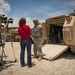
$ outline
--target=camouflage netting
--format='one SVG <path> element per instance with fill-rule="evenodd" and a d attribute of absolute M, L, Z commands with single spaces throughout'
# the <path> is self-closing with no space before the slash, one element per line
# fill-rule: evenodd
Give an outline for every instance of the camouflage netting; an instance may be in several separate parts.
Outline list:
<path fill-rule="evenodd" d="M 11 31 L 10 29 L 10 34 L 18 35 L 18 30 L 16 29 L 12 29 Z"/>
<path fill-rule="evenodd" d="M 10 30 L 10 34 L 9 32 L 11 40 L 12 41 L 17 42 L 15 41 L 20 41 L 20 36 L 18 34 L 18 29 L 14 29 Z"/>

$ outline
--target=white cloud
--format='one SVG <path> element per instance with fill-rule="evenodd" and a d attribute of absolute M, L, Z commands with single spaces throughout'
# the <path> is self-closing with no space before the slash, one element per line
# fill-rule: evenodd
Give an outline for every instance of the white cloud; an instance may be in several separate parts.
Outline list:
<path fill-rule="evenodd" d="M 31 28 L 33 28 L 34 25 L 32 21 L 28 16 L 26 19 L 27 23 L 30 27 Z"/>
<path fill-rule="evenodd" d="M 61 11 L 57 11 L 50 13 L 46 13 L 51 17 L 53 17 L 61 15 L 67 15 L 65 13 L 65 9 L 63 12 L 63 10 Z"/>
<path fill-rule="evenodd" d="M 24 12 L 24 15 L 25 17 L 29 15 L 29 12 Z"/>
<path fill-rule="evenodd" d="M 13 17 L 13 24 L 10 26 L 17 27 L 18 27 L 18 24 L 19 18 L 15 17 L 14 19 Z"/>
<path fill-rule="evenodd" d="M 70 3 L 71 6 L 75 6 L 75 1 L 74 1 Z"/>
<path fill-rule="evenodd" d="M 9 4 L 3 0 L 0 0 L 0 14 L 8 14 L 6 13 L 10 12 L 11 9 Z"/>
<path fill-rule="evenodd" d="M 66 7 L 71 7 L 75 6 L 75 0 L 70 0 L 72 1 L 68 1 L 64 2 L 64 3 L 61 7 L 65 8 Z"/>
<path fill-rule="evenodd" d="M 3 7 L 5 12 L 8 13 L 6 12 L 10 12 L 11 9 L 9 4 L 8 3 L 4 3 Z"/>

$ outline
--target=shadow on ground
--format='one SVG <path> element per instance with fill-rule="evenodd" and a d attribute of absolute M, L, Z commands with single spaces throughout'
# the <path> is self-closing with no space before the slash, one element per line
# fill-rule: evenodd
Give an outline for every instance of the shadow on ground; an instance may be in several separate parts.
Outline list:
<path fill-rule="evenodd" d="M 17 62 L 16 60 L 16 62 L 14 61 L 2 61 L 0 67 L 0 71 L 1 71 L 8 68 L 15 65 L 13 64 Z"/>
<path fill-rule="evenodd" d="M 69 48 L 68 50 L 55 59 L 55 60 L 63 58 L 67 59 L 71 59 L 69 60 L 74 59 L 75 59 L 75 53 L 73 53 Z"/>

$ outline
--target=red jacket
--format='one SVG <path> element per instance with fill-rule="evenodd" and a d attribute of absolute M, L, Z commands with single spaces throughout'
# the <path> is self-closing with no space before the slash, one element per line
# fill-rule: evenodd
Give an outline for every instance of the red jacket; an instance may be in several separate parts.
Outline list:
<path fill-rule="evenodd" d="M 31 34 L 31 30 L 29 26 L 25 24 L 24 24 L 20 27 L 18 27 L 18 32 L 21 37 L 22 40 L 29 40 L 30 39 L 27 35 L 23 30 L 24 29 L 25 29 L 25 30 L 28 34 L 29 35 L 31 36 L 32 32 Z M 22 26 L 23 28 L 23 29 L 21 28 Z"/>

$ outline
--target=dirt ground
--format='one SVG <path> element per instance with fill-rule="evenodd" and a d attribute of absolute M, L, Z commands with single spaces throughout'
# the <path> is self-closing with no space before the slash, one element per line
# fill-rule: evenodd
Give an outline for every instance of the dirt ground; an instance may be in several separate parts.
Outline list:
<path fill-rule="evenodd" d="M 57 58 L 55 60 L 51 61 L 45 60 L 47 59 L 43 59 L 40 61 L 36 60 L 38 59 L 32 58 L 33 67 L 31 68 L 26 67 L 28 66 L 22 67 L 20 65 L 20 59 L 19 61 L 20 53 L 20 47 L 19 42 L 15 42 L 15 44 L 13 41 L 13 46 L 12 48 L 11 42 L 9 42 L 5 44 L 5 53 L 7 57 L 8 58 L 4 58 L 3 61 L 3 66 L 0 66 L 0 75 L 75 75 L 75 54 L 70 51 L 65 52 Z M 25 54 L 25 61 L 27 64 L 27 58 Z M 14 59 L 13 49 L 15 54 L 16 57 Z M 15 59 L 17 59 L 16 63 L 15 60 Z"/>

